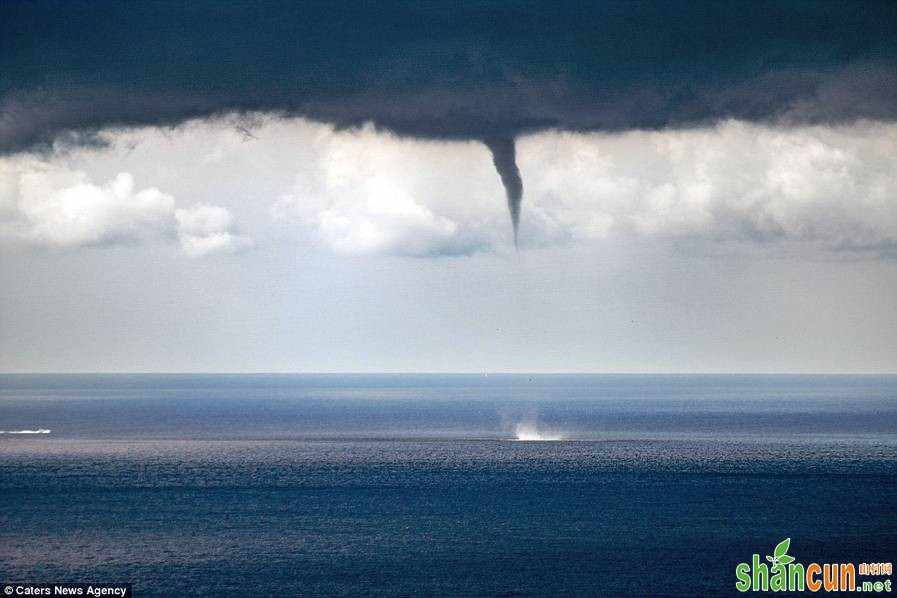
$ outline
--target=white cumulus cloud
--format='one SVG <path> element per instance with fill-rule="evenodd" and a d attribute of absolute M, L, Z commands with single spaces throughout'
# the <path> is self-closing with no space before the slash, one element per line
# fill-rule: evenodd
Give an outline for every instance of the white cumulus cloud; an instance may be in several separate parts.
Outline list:
<path fill-rule="evenodd" d="M 185 253 L 191 257 L 216 253 L 233 253 L 251 245 L 250 238 L 237 234 L 230 212 L 222 207 L 202 204 L 186 209 L 177 209 L 174 197 L 156 188 L 136 189 L 133 175 L 124 171 L 102 184 L 93 183 L 84 172 L 32 158 L 0 161 L 0 235 L 44 247 L 81 247 L 136 243 L 178 238 Z"/>
<path fill-rule="evenodd" d="M 135 190 L 133 178 L 129 173 L 121 173 L 111 180 L 102 185 L 92 184 L 83 173 L 60 171 L 31 171 L 19 174 L 17 182 L 18 200 L 15 204 L 21 232 L 29 240 L 37 244 L 55 246 L 85 246 L 137 241 L 147 237 L 164 235 L 169 232 L 175 203 L 171 196 L 154 188 Z"/>
<path fill-rule="evenodd" d="M 230 212 L 225 208 L 218 206 L 206 204 L 199 204 L 187 209 L 175 209 L 175 217 L 177 222 L 178 236 L 182 247 L 186 254 L 192 257 L 197 257 L 217 253 L 236 253 L 252 246 L 251 239 L 236 232 L 233 225 L 233 218 Z"/>
<path fill-rule="evenodd" d="M 527 188 L 527 233 L 547 243 L 563 238 L 584 239 L 602 238 L 614 231 L 652 237 L 688 237 L 712 242 L 729 241 L 756 243 L 783 241 L 815 243 L 829 249 L 893 251 L 897 246 L 897 171 L 893 157 L 897 155 L 897 126 L 872 123 L 841 127 L 776 128 L 730 122 L 708 129 L 597 135 L 548 133 L 523 139 L 518 152 Z"/>
<path fill-rule="evenodd" d="M 478 143 L 442 143 L 403 139 L 367 128 L 356 131 L 338 132 L 322 127 L 310 141 L 312 147 L 307 160 L 300 165 L 293 188 L 275 203 L 273 213 L 276 219 L 295 222 L 313 233 L 323 245 L 340 254 L 392 254 L 418 256 L 467 254 L 484 249 L 497 247 L 500 241 L 510 239 L 509 221 L 503 206 L 503 193 L 486 148 Z"/>

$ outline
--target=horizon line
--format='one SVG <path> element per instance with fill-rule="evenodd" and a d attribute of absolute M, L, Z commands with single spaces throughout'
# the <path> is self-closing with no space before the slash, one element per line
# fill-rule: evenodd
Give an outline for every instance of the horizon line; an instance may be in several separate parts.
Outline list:
<path fill-rule="evenodd" d="M 671 371 L 537 371 L 530 372 L 522 371 L 401 371 L 395 370 L 379 371 L 198 371 L 0 371 L 0 376 L 32 376 L 45 375 L 49 376 L 82 375 L 164 375 L 172 376 L 191 375 L 251 376 L 256 375 L 287 376 L 383 376 L 391 375 L 400 376 L 590 376 L 897 376 L 897 371 L 886 372 L 866 371 L 853 372 L 849 371 Z"/>

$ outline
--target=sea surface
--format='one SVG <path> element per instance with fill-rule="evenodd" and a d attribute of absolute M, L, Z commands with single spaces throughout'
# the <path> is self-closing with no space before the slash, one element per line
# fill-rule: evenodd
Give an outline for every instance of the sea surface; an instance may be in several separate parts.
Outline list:
<path fill-rule="evenodd" d="M 790 553 L 803 563 L 895 562 L 897 555 L 897 376 L 383 375 L 5 375 L 0 376 L 0 555 L 0 582 L 130 582 L 137 596 L 682 596 L 735 594 L 735 566 L 791 537 Z"/>

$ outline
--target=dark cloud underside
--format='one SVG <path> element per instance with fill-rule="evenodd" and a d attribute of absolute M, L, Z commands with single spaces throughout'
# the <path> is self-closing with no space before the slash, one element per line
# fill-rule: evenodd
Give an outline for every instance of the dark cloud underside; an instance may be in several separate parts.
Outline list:
<path fill-rule="evenodd" d="M 609 130 L 694 126 L 727 117 L 796 122 L 843 122 L 861 118 L 892 120 L 897 116 L 897 14 L 896 2 L 608 2 L 342 2 L 305 3 L 249 2 L 23 2 L 7 0 L 0 5 L 0 153 L 45 147 L 62 135 L 86 140 L 103 126 L 164 125 L 230 111 L 270 111 L 351 126 L 367 121 L 402 134 L 429 138 L 504 139 L 539 129 Z"/>

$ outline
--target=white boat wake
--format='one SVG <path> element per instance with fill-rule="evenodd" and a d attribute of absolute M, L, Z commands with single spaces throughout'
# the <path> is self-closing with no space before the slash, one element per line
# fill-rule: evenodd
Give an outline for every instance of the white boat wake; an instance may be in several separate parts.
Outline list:
<path fill-rule="evenodd" d="M 6 431 L 0 430 L 0 434 L 47 434 L 51 433 L 51 430 L 47 429 L 40 428 L 35 430 L 20 430 Z"/>

